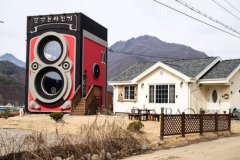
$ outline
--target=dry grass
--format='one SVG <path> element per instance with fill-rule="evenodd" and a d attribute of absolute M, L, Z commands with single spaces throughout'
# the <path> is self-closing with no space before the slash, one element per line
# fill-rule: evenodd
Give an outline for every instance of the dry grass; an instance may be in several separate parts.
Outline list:
<path fill-rule="evenodd" d="M 240 121 L 232 121 L 232 133 L 226 132 L 219 132 L 218 134 L 212 133 L 204 133 L 202 137 L 198 134 L 187 134 L 185 139 L 179 135 L 177 136 L 166 136 L 163 141 L 160 141 L 160 122 L 143 121 L 144 127 L 140 133 L 134 133 L 126 130 L 128 123 L 132 122 L 126 117 L 112 116 L 108 117 L 104 116 L 78 116 L 68 116 L 64 118 L 65 123 L 56 123 L 50 119 L 49 115 L 29 115 L 21 117 L 19 116 L 0 120 L 0 128 L 14 128 L 22 130 L 33 130 L 30 134 L 17 138 L 12 138 L 6 141 L 6 135 L 0 133 L 0 152 L 1 150 L 1 145 L 5 147 L 2 152 L 7 155 L 6 159 L 13 159 L 13 157 L 21 157 L 21 159 L 51 159 L 54 157 L 59 156 L 63 158 L 69 157 L 73 154 L 76 159 L 88 159 L 94 154 L 98 154 L 101 159 L 106 159 L 107 155 L 111 154 L 112 158 L 117 159 L 143 152 L 143 145 L 147 146 L 147 148 L 152 150 L 169 148 L 183 146 L 195 143 L 213 140 L 218 138 L 239 135 L 240 131 Z"/>
<path fill-rule="evenodd" d="M 19 112 L 3 112 L 5 113 L 0 113 L 0 118 L 5 118 L 6 119 L 10 117 L 18 116 L 19 114 Z"/>
<path fill-rule="evenodd" d="M 33 132 L 26 136 L 21 137 L 18 139 L 13 137 L 9 140 L 4 139 L 7 135 L 0 134 L 0 142 L 2 150 L 3 157 L 0 158 L 9 160 L 10 159 L 36 159 L 47 160 L 52 159 L 57 156 L 64 158 L 71 157 L 73 154 L 75 158 L 89 159 L 89 155 L 98 154 L 100 159 L 107 159 L 107 155 L 111 155 L 111 158 L 115 159 L 143 152 L 142 147 L 143 144 L 147 144 L 148 142 L 141 134 L 135 133 L 128 131 L 120 124 L 115 121 L 110 122 L 106 119 L 103 123 L 97 123 L 97 117 L 93 123 L 81 126 L 78 134 L 73 136 L 74 135 L 60 135 L 57 128 L 55 133 L 50 136 L 45 132 Z"/>

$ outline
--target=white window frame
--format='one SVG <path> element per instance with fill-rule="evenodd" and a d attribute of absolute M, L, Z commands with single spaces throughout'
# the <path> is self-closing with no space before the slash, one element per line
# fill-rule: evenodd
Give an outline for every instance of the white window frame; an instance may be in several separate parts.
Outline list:
<path fill-rule="evenodd" d="M 101 63 L 106 64 L 107 59 L 106 56 L 107 58 L 106 52 L 101 51 Z"/>
<path fill-rule="evenodd" d="M 125 85 L 124 88 L 124 100 L 134 100 L 135 98 L 135 86 L 133 85 Z M 133 99 L 131 99 L 130 92 L 131 94 L 131 89 L 129 88 L 133 87 Z M 127 86 L 128 88 L 128 97 L 127 98 L 125 97 L 126 95 L 125 96 L 126 91 L 125 90 Z"/>
<path fill-rule="evenodd" d="M 149 84 L 148 87 L 149 85 L 148 90 L 148 96 L 149 94 L 148 99 L 148 103 L 153 104 L 175 104 L 176 102 L 176 84 L 172 83 L 166 84 L 167 83 L 163 83 L 159 84 Z M 167 85 L 168 87 L 168 96 L 167 103 L 156 103 L 156 98 L 157 100 L 156 95 L 156 86 L 157 86 L 160 85 Z M 174 85 L 175 86 L 174 89 L 174 102 L 170 102 L 172 103 L 168 102 L 170 101 L 170 85 Z M 154 96 L 153 94 L 154 101 L 152 102 L 150 102 L 150 86 L 154 86 Z"/>

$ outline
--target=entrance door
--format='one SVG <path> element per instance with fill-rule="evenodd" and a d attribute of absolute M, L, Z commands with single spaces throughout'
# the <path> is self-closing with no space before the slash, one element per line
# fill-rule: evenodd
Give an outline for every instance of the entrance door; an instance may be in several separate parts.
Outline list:
<path fill-rule="evenodd" d="M 208 109 L 210 113 L 214 113 L 218 112 L 219 114 L 220 110 L 220 104 L 221 102 L 220 97 L 221 99 L 220 94 L 221 96 L 220 91 L 220 89 L 218 88 L 213 88 L 209 89 L 209 98 Z"/>

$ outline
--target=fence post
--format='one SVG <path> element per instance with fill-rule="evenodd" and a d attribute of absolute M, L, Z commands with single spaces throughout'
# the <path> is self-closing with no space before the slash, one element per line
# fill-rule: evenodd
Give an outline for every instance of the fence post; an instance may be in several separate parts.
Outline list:
<path fill-rule="evenodd" d="M 200 134 L 202 137 L 203 133 L 203 111 L 200 111 Z"/>
<path fill-rule="evenodd" d="M 215 116 L 215 132 L 219 131 L 218 130 L 218 113 L 216 111 Z"/>
<path fill-rule="evenodd" d="M 160 140 L 163 140 L 164 132 L 164 108 L 161 108 L 161 112 L 160 119 L 161 117 L 160 124 Z"/>
<path fill-rule="evenodd" d="M 185 112 L 182 112 L 181 118 L 181 122 L 182 124 L 181 123 L 182 131 L 182 137 L 185 138 Z"/>
<path fill-rule="evenodd" d="M 231 108 L 229 108 L 229 112 L 228 123 L 228 129 L 231 133 L 231 116 L 232 118 Z"/>

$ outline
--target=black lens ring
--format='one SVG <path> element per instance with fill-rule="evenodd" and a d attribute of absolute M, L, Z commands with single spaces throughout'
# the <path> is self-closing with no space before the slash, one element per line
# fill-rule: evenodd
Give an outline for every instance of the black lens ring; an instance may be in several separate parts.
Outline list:
<path fill-rule="evenodd" d="M 62 69 L 68 70 L 70 66 L 70 63 L 68 62 L 63 62 L 62 67 L 64 68 Z"/>
<path fill-rule="evenodd" d="M 93 75 L 94 79 L 95 79 L 99 78 L 100 74 L 100 68 L 98 64 L 96 62 L 93 66 Z"/>
<path fill-rule="evenodd" d="M 39 72 L 36 76 L 34 82 L 35 87 L 37 92 L 38 92 L 39 95 L 45 99 L 53 99 L 59 96 L 62 92 L 64 84 L 65 83 L 64 80 L 63 76 L 59 70 L 53 67 L 47 67 L 45 68 L 40 71 Z M 58 93 L 53 95 L 47 94 L 43 91 L 42 84 L 41 82 L 43 77 L 46 73 L 50 72 L 52 71 L 57 72 L 60 76 L 63 82 L 62 83 L 61 89 L 57 92 Z"/>
<path fill-rule="evenodd" d="M 33 62 L 35 63 L 32 63 L 31 67 L 33 70 L 37 70 L 39 67 L 39 66 L 37 62 Z"/>
<path fill-rule="evenodd" d="M 42 61 L 47 64 L 53 64 L 57 62 L 62 56 L 63 52 L 63 45 L 61 41 L 58 37 L 51 35 L 44 37 L 40 42 L 37 47 L 38 55 L 41 60 Z M 52 61 L 49 60 L 45 57 L 44 52 L 44 47 L 47 46 L 45 45 L 51 41 L 56 41 L 60 44 L 61 48 L 61 53 L 60 55 L 56 60 Z"/>

